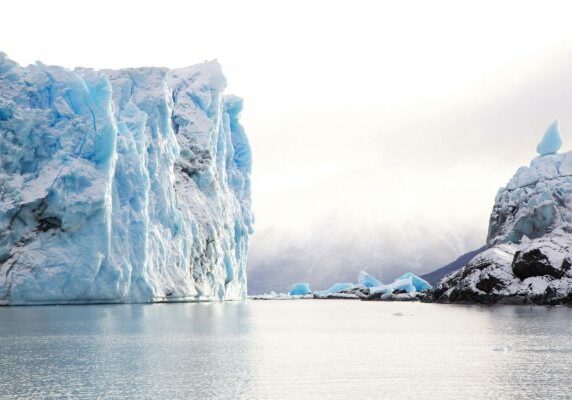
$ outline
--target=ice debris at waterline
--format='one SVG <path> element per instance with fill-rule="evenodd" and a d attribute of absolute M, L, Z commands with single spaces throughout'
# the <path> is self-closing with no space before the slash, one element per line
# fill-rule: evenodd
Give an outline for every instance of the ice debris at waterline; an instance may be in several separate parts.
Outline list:
<path fill-rule="evenodd" d="M 312 292 L 308 283 L 295 283 L 292 288 L 288 294 L 292 296 L 305 295 L 312 293 Z"/>
<path fill-rule="evenodd" d="M 560 148 L 560 140 L 555 122 L 548 129 L 539 148 L 540 156 L 532 160 L 529 167 L 520 167 L 505 188 L 499 190 L 491 213 L 487 241 L 487 249 L 480 253 L 459 270 L 444 277 L 435 288 L 434 295 L 439 301 L 456 302 L 559 304 L 572 302 L 572 152 L 557 154 L 546 154 Z"/>
<path fill-rule="evenodd" d="M 394 300 L 399 301 L 429 299 L 432 286 L 425 280 L 409 272 L 404 274 L 398 278 L 392 283 L 386 285 L 364 271 L 361 271 L 358 276 L 358 284 L 346 283 L 337 283 L 325 290 L 310 292 L 308 284 L 295 284 L 289 294 L 272 292 L 268 294 L 252 296 L 251 299 L 262 300 L 311 299 L 309 298 L 322 299 L 350 299 L 373 300 Z M 303 290 L 298 291 L 294 289 L 305 289 L 305 287 L 298 285 L 307 285 L 308 293 Z"/>
<path fill-rule="evenodd" d="M 414 285 L 411 277 L 403 279 L 397 278 L 393 283 L 386 285 L 381 285 L 377 287 L 370 288 L 370 294 L 391 294 L 395 292 L 395 291 L 399 291 L 405 293 L 413 293 L 417 291 Z"/>
<path fill-rule="evenodd" d="M 319 291 L 314 292 L 315 297 L 319 297 L 326 296 L 336 293 L 340 293 L 345 290 L 352 288 L 354 285 L 351 283 L 336 283 L 329 288 L 325 290 Z"/>
<path fill-rule="evenodd" d="M 249 143 L 239 119 L 243 103 L 239 97 L 222 96 L 226 83 L 218 62 L 209 62 L 181 69 L 143 68 L 115 70 L 69 69 L 41 64 L 22 67 L 0 54 L 0 304 L 176 301 L 244 298 L 246 291 L 245 268 L 249 234 L 252 230 L 250 191 L 251 154 Z"/>

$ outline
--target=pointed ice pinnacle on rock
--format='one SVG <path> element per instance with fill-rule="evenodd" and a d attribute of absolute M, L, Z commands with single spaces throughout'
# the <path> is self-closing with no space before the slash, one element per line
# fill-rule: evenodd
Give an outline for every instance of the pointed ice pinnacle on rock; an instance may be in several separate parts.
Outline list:
<path fill-rule="evenodd" d="M 550 154 L 554 154 L 561 148 L 562 142 L 560 134 L 558 128 L 558 122 L 556 119 L 547 129 L 541 141 L 538 145 L 536 151 L 542 156 Z"/>

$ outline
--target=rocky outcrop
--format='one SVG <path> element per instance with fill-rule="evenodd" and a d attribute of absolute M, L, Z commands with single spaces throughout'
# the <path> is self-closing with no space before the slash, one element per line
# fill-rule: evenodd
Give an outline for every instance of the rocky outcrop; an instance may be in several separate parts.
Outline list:
<path fill-rule="evenodd" d="M 436 300 L 448 302 L 509 303 L 559 304 L 571 302 L 572 293 L 572 152 L 554 154 L 561 144 L 556 124 L 551 124 L 539 148 L 540 156 L 532 160 L 530 166 L 519 168 L 506 187 L 500 189 L 491 213 L 486 250 L 476 256 L 461 269 L 444 277 L 436 286 L 433 295 Z"/>

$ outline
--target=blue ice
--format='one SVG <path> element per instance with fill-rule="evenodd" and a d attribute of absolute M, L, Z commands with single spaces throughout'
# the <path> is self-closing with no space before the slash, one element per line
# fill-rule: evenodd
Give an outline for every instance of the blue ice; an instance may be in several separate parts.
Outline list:
<path fill-rule="evenodd" d="M 292 287 L 289 293 L 289 295 L 303 295 L 310 294 L 311 290 L 308 283 L 297 283 L 292 286 Z"/>
<path fill-rule="evenodd" d="M 254 220 L 251 210 L 251 152 L 247 136 L 240 122 L 242 99 L 224 95 L 225 80 L 220 67 L 215 61 L 179 69 L 153 68 L 96 71 L 83 68 L 73 70 L 40 64 L 21 67 L 0 52 L 0 304 L 29 304 L 107 302 L 135 302 L 241 299 L 246 295 L 246 257 Z"/>
<path fill-rule="evenodd" d="M 360 271 L 358 275 L 358 284 L 367 287 L 372 287 L 381 286 L 382 284 L 383 283 L 371 275 L 364 271 Z"/>
<path fill-rule="evenodd" d="M 556 119 L 547 129 L 541 141 L 537 147 L 537 151 L 541 156 L 555 153 L 561 148 L 562 142 L 560 134 L 558 128 L 558 122 Z"/>
<path fill-rule="evenodd" d="M 407 272 L 396 279 L 396 281 L 402 280 L 406 279 L 411 278 L 413 286 L 415 287 L 416 291 L 420 292 L 422 291 L 431 290 L 433 287 L 425 280 L 410 272 Z"/>
<path fill-rule="evenodd" d="M 345 290 L 355 286 L 351 283 L 336 283 L 329 288 L 321 291 L 315 292 L 318 296 L 326 296 L 329 294 L 335 293 L 339 293 L 344 290 Z"/>
<path fill-rule="evenodd" d="M 417 291 L 413 283 L 413 279 L 409 276 L 408 278 L 395 280 L 393 283 L 379 286 L 371 288 L 370 291 L 371 294 L 377 294 L 381 293 L 386 294 L 390 294 L 396 291 L 403 291 L 407 293 L 413 293 Z"/>

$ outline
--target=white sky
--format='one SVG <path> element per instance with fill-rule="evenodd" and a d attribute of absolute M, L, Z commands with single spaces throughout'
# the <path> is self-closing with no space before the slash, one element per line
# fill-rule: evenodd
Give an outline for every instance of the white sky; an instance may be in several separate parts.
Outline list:
<path fill-rule="evenodd" d="M 566 149 L 572 134 L 572 40 L 571 9 L 565 1 L 344 1 L 118 1 L 38 1 L 16 0 L 2 3 L 0 29 L 0 49 L 23 65 L 39 59 L 48 64 L 110 68 L 151 65 L 183 66 L 215 58 L 220 61 L 229 82 L 228 92 L 245 97 L 243 120 L 254 150 L 253 192 L 260 244 L 271 228 L 295 234 L 332 217 L 356 230 L 365 222 L 390 226 L 407 223 L 450 225 L 461 229 L 468 224 L 478 224 L 483 236 L 497 188 L 505 184 L 519 165 L 527 163 L 534 155 L 535 144 L 554 117 L 558 115 Z M 472 242 L 459 247 L 473 247 Z"/>

